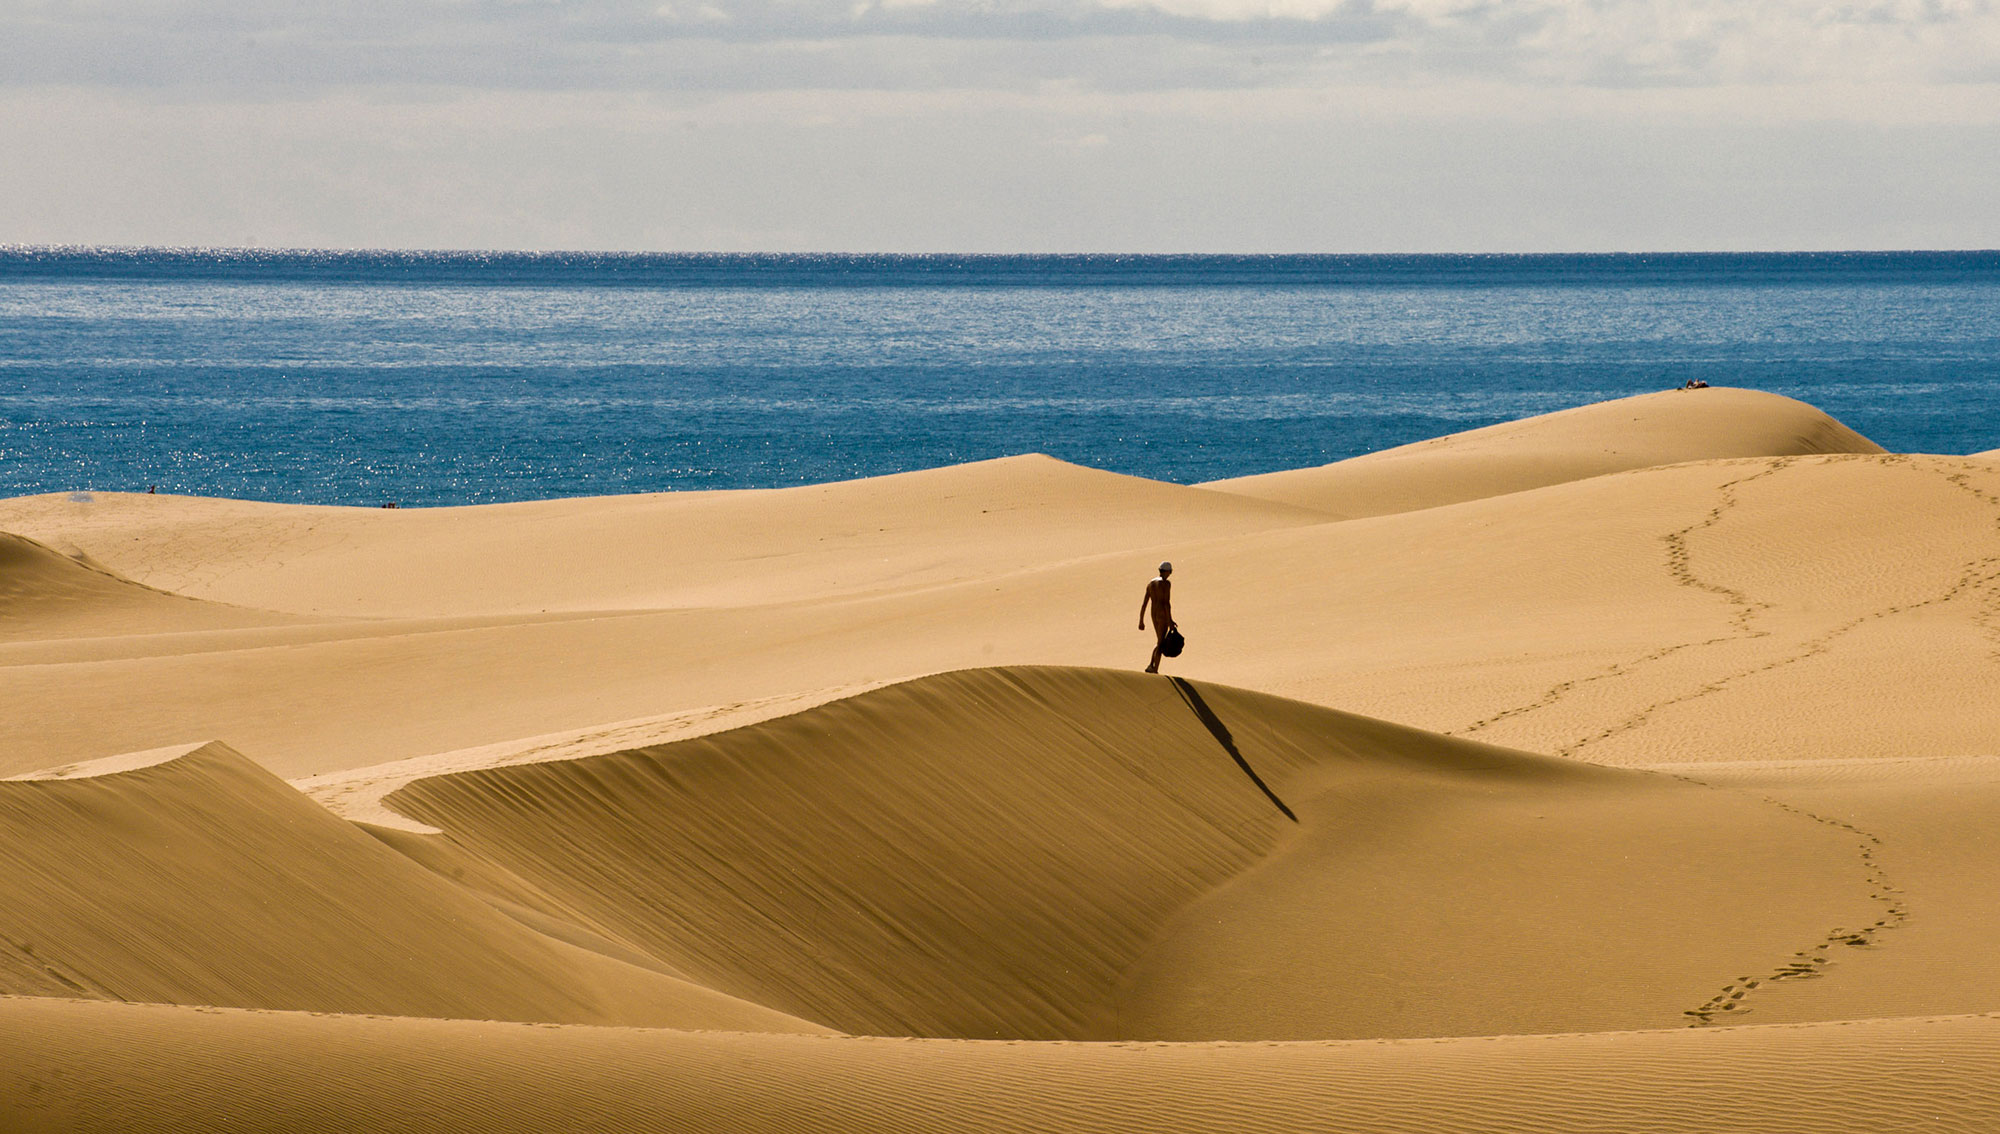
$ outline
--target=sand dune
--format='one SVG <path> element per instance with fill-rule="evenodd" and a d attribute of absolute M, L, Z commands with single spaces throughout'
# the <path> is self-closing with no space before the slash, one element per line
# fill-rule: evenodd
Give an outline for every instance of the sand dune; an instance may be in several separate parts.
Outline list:
<path fill-rule="evenodd" d="M 728 1035 L 217 1010 L 55 1001 L 0 1000 L 0 1122 L 21 1133 L 138 1128 L 162 1132 L 337 1130 L 350 1131 L 636 1130 L 723 1134 L 754 1131 L 1243 1131 L 1255 1134 L 1300 1131 L 1418 1134 L 1440 1131 L 1673 1134 L 1855 1130 L 1978 1134 L 2000 1124 L 2000 1095 L 1990 1071 L 2000 1056 L 2000 1017 L 1978 1016 L 1793 1026 L 1433 1041 L 1267 1044 L 1078 1044 Z"/>
<path fill-rule="evenodd" d="M 61 766 L 1 787 L 0 1119 L 6 1130 L 278 1128 L 1018 1129 L 1992 1129 L 2000 848 L 1987 831 L 2000 799 L 2000 467 L 1988 458 L 1887 455 L 1809 406 L 1749 391 L 1703 390 L 1608 402 L 1319 468 L 1197 488 L 1153 483 L 1032 457 L 781 492 L 674 494 L 438 510 L 318 508 L 117 494 L 0 500 L 0 775 Z M 1173 558 L 1187 682 L 1138 675 L 1151 635 L 1133 628 L 1140 584 Z"/>
<path fill-rule="evenodd" d="M 1202 487 L 1314 509 L 1349 519 L 1426 508 L 1629 470 L 1698 460 L 1833 453 L 1879 453 L 1884 450 L 1811 405 L 1754 390 L 1712 388 L 1668 391 L 1605 402 L 1445 436 L 1323 466 L 1210 482 Z"/>
<path fill-rule="evenodd" d="M 727 606 L 905 590 L 1011 573 L 1027 567 L 1144 544 L 1226 536 L 1324 519 L 1291 506 L 1123 476 L 1032 455 L 856 481 L 779 490 L 669 493 L 440 509 L 302 507 L 224 500 L 99 493 L 80 503 L 60 494 L 0 501 L 0 531 L 58 534 L 135 579 L 193 596 L 298 613 L 400 617 Z"/>
<path fill-rule="evenodd" d="M 1163 682 L 1126 672 L 1012 668 L 943 675 L 855 697 L 781 720 L 649 750 L 422 779 L 388 797 L 388 805 L 443 830 L 452 849 L 527 880 L 610 935 L 639 944 L 707 985 L 851 1032 L 990 1038 L 1331 1038 L 1678 1025 L 1736 975 L 1874 915 L 1845 835 L 1753 799 L 1654 776 L 1556 762 L 1203 683 Z M 1784 880 L 1754 914 L 1714 901 L 1745 870 Z M 1479 941 L 1480 964 L 1458 962 L 1466 941 Z"/>
<path fill-rule="evenodd" d="M 135 583 L 91 561 L 64 555 L 31 539 L 0 531 L 0 642 L 36 641 L 121 635 L 140 625 L 153 632 L 193 631 L 268 625 L 292 621 L 266 612 L 195 600 Z"/>
<path fill-rule="evenodd" d="M 1736 790 L 1754 793 L 1849 826 L 1866 836 L 1875 879 L 1905 914 L 1892 932 L 1869 947 L 1836 946 L 1836 958 L 1849 957 L 1823 980 L 1769 984 L 1750 998 L 1755 1021 L 1781 1021 L 2000 1010 L 2000 973 L 1991 963 L 1991 943 L 2000 932 L 2000 900 L 1990 883 L 2000 865 L 2000 848 L 1985 832 L 2000 801 L 2000 756 L 1960 758 L 1712 763 L 1665 769 Z"/>
<path fill-rule="evenodd" d="M 1739 757 L 1742 729 L 1754 730 L 1757 756 L 1871 757 L 1890 736 L 1903 755 L 1979 754 L 2000 734 L 1993 606 L 2000 555 L 2000 469 L 1965 457 L 1831 456 L 1694 463 L 1603 477 L 1423 511 L 1107 552 L 997 576 L 894 593 L 613 615 L 320 624 L 163 654 L 155 638 L 96 645 L 87 660 L 60 642 L 0 648 L 0 714 L 33 714 L 39 726 L 0 761 L 10 771 L 223 734 L 284 776 L 301 776 L 625 720 L 988 664 L 1143 665 L 1149 639 L 1134 627 L 1139 588 L 1162 557 L 1180 562 L 1178 613 L 1196 643 L 1186 667 L 1199 676 L 1537 751 L 1573 752 L 1604 763 Z"/>
<path fill-rule="evenodd" d="M 470 1018 L 811 1031 L 811 1026 L 675 978 L 544 937 L 384 848 L 356 827 L 334 818 L 225 745 L 208 743 L 139 768 L 77 778 L 0 781 L 0 844 L 8 849 L 8 868 L 0 877 L 6 929 L 0 944 L 0 992 L 131 1001 Z"/>
<path fill-rule="evenodd" d="M 1029 668 L 942 674 L 706 737 L 602 756 L 453 773 L 411 781 L 384 802 L 441 833 L 374 832 L 342 823 L 220 744 L 60 779 L 0 782 L 1 842 L 26 848 L 9 892 L 11 993 L 415 1015 L 783 1030 L 815 1024 L 850 1033 L 1008 1039 L 1328 1039 L 1668 1027 L 1730 1018 L 1752 1006 L 1743 988 L 1782 983 L 1786 964 L 1823 976 L 1827 940 L 1886 931 L 1903 907 L 1880 901 L 1859 833 L 1748 791 L 1513 752 L 1221 686 L 1111 671 Z M 1749 875 L 1770 888 L 1753 910 L 1719 899 Z"/>

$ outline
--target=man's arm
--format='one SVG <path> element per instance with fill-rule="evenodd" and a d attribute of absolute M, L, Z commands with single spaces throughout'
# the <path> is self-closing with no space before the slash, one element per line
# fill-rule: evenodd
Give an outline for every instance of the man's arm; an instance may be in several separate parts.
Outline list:
<path fill-rule="evenodd" d="M 1144 620 L 1154 592 L 1154 584 L 1149 582 L 1142 596 L 1139 612 L 1139 619 L 1138 628 L 1143 630 L 1146 624 Z"/>

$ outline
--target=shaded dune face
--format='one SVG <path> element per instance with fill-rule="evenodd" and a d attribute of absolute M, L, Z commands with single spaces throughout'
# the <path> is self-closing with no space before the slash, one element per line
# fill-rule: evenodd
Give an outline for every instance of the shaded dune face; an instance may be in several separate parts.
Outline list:
<path fill-rule="evenodd" d="M 814 1031 L 809 1025 L 686 983 L 662 971 L 623 963 L 531 931 L 468 893 L 401 858 L 222 744 L 208 744 L 153 766 L 91 778 L 0 782 L 0 993 L 187 1004 L 506 1020 Z"/>
<path fill-rule="evenodd" d="M 942 674 L 712 737 L 574 761 L 481 770 L 421 780 L 387 797 L 390 807 L 445 830 L 421 856 L 472 881 L 504 871 L 565 919 L 640 950 L 718 990 L 848 1032 L 972 1038 L 1315 1038 L 1678 1025 L 1742 974 L 1763 972 L 1871 909 L 1849 837 L 1755 799 L 1655 775 L 1550 760 L 1228 688 L 1110 671 L 1018 667 Z M 1722 898 L 1748 872 L 1784 879 L 1777 896 L 1748 911 Z"/>
<path fill-rule="evenodd" d="M 449 840 L 535 884 L 592 926 L 662 957 L 714 987 L 855 1033 L 1078 1039 L 1116 1035 L 1112 991 L 1119 974 L 1175 909 L 1269 853 L 1291 824 L 1225 754 L 1168 683 L 1103 672 L 1027 670 L 947 673 L 761 725 L 671 745 L 569 762 L 464 773 L 420 781 L 388 797 L 390 807 L 447 831 Z M 1319 757 L 1312 735 L 1244 718 L 1242 743 L 1280 781 Z"/>

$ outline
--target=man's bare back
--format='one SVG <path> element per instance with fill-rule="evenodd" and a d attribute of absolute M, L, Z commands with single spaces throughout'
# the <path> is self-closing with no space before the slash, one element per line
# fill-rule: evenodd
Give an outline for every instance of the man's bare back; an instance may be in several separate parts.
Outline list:
<path fill-rule="evenodd" d="M 1171 562 L 1162 562 L 1159 576 L 1147 584 L 1140 609 L 1139 628 L 1145 630 L 1147 614 L 1150 609 L 1156 634 L 1156 645 L 1145 673 L 1158 673 L 1162 656 L 1160 645 L 1169 629 L 1174 626 L 1171 610 L 1171 584 L 1170 579 L 1173 569 Z"/>

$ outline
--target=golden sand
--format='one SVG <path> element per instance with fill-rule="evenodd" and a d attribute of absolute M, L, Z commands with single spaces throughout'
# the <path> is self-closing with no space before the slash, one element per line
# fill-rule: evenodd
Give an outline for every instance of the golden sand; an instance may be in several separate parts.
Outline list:
<path fill-rule="evenodd" d="M 1711 1130 L 1998 1129 L 2000 839 L 2000 461 L 1887 453 L 1805 404 L 1747 390 L 1674 391 L 1537 417 L 1327 466 L 1188 488 L 1028 457 L 810 488 L 387 511 L 100 493 L 0 501 L 0 820 L 0 1129 Z M 1144 581 L 1170 557 L 1188 653 L 1151 677 L 1134 613 Z"/>

